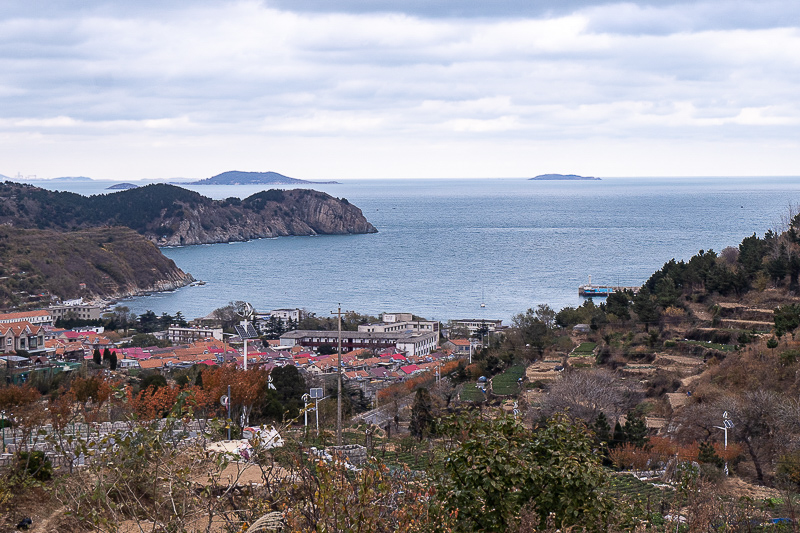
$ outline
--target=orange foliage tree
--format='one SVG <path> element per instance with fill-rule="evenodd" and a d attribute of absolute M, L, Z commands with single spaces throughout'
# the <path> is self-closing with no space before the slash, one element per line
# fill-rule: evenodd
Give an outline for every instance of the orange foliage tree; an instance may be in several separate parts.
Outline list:
<path fill-rule="evenodd" d="M 231 385 L 231 409 L 232 413 L 237 411 L 241 413 L 245 420 L 245 426 L 249 421 L 249 415 L 253 405 L 266 393 L 269 371 L 258 368 L 244 371 L 233 365 L 223 365 L 204 370 L 202 374 L 202 392 L 199 399 L 203 401 L 203 405 L 212 410 L 216 404 L 218 411 L 223 409 L 217 400 L 223 395 L 227 395 L 227 387 Z"/>
<path fill-rule="evenodd" d="M 396 383 L 378 391 L 378 401 L 382 403 L 414 392 L 418 389 L 423 387 L 428 388 L 436 381 L 436 372 L 432 369 L 419 374 L 399 383 Z M 452 372 L 458 368 L 459 361 L 455 360 L 444 363 L 440 366 L 440 375 L 443 376 Z"/>

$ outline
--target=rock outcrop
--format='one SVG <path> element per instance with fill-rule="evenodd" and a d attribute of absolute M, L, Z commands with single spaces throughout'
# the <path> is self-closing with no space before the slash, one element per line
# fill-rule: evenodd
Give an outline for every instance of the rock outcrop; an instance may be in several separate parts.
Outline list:
<path fill-rule="evenodd" d="M 299 189 L 287 191 L 265 191 L 272 194 L 259 193 L 265 197 L 255 195 L 244 200 L 238 205 L 229 205 L 222 208 L 216 205 L 201 205 L 191 209 L 183 209 L 179 216 L 161 218 L 158 228 L 162 230 L 161 235 L 147 230 L 144 235 L 160 246 L 172 246 L 229 242 L 284 236 L 365 234 L 378 232 L 366 219 L 360 209 L 347 202 L 319 192 Z"/>
<path fill-rule="evenodd" d="M 26 185 L 7 182 L 0 185 L 0 224 L 23 228 L 53 229 L 60 231 L 107 226 L 127 226 L 160 246 L 200 244 L 239 241 L 260 238 L 295 235 L 344 234 L 374 233 L 378 230 L 364 218 L 361 210 L 344 199 L 338 199 L 322 192 L 305 189 L 262 191 L 242 200 L 235 198 L 217 201 L 174 185 L 156 184 L 111 194 L 86 197 L 75 194 L 49 191 Z"/>

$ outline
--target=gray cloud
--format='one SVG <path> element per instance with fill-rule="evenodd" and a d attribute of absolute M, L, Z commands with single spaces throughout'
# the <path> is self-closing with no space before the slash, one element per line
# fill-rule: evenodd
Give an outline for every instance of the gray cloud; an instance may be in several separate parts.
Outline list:
<path fill-rule="evenodd" d="M 307 2 L 301 10 L 265 8 L 262 2 L 174 2 L 56 2 L 53 10 L 39 12 L 44 4 L 7 3 L 0 25 L 0 154 L 35 153 L 34 148 L 19 149 L 23 141 L 46 150 L 80 140 L 87 146 L 102 145 L 107 153 L 117 138 L 122 150 L 147 152 L 165 146 L 200 159 L 213 152 L 209 146 L 226 146 L 242 158 L 239 147 L 281 146 L 279 157 L 292 153 L 293 142 L 333 144 L 343 154 L 349 141 L 354 148 L 369 145 L 378 153 L 416 143 L 450 146 L 451 153 L 494 153 L 510 158 L 508 146 L 548 145 L 547 154 L 560 153 L 548 143 L 650 142 L 654 148 L 661 143 L 774 142 L 791 154 L 800 138 L 800 32 L 776 23 L 785 4 L 774 1 L 758 21 L 750 3 L 741 1 L 724 10 L 717 2 L 572 3 L 570 9 L 525 12 L 527 4 L 482 4 L 458 3 L 460 9 L 474 9 L 474 16 L 448 14 L 421 3 L 402 3 L 403 13 L 387 8 L 396 4 L 338 4 L 334 13 Z"/>

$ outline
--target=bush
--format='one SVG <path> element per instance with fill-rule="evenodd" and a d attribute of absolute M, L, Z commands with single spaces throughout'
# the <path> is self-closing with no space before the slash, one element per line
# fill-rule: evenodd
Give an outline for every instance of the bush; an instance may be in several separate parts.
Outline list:
<path fill-rule="evenodd" d="M 783 352 L 779 355 L 779 359 L 782 365 L 787 366 L 795 364 L 800 356 L 800 351 L 796 350 L 788 350 Z"/>
<path fill-rule="evenodd" d="M 53 470 L 52 462 L 45 455 L 43 451 L 35 451 L 31 452 L 20 452 L 18 456 L 17 473 L 21 474 L 26 477 L 31 477 L 39 481 L 47 481 L 52 478 Z"/>

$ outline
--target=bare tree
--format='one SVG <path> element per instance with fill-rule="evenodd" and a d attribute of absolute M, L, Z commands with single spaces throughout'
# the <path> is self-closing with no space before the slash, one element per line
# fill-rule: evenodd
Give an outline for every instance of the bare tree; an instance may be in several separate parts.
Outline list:
<path fill-rule="evenodd" d="M 541 403 L 542 415 L 549 417 L 558 412 L 567 412 L 570 417 L 579 418 L 591 424 L 601 411 L 612 421 L 616 420 L 636 405 L 643 396 L 642 392 L 635 389 L 627 382 L 620 379 L 619 375 L 604 369 L 592 369 L 594 370 L 566 372 L 561 379 L 551 384 Z"/>

